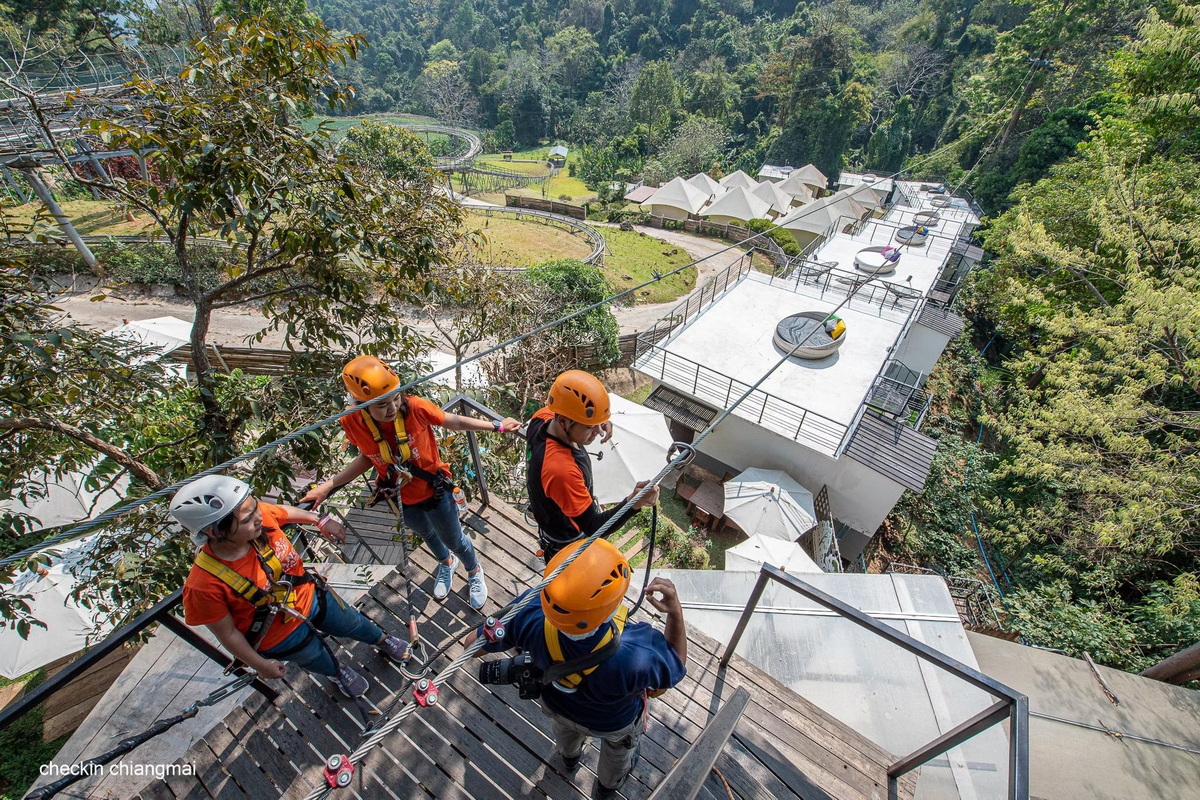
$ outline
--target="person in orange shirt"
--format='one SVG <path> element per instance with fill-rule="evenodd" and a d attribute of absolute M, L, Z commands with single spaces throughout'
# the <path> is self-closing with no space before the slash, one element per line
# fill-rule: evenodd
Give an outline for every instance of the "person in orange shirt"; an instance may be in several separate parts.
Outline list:
<path fill-rule="evenodd" d="M 549 391 L 546 406 L 534 413 L 527 430 L 528 455 L 527 484 L 530 508 L 538 524 L 539 542 L 546 563 L 566 545 L 597 530 L 617 514 L 624 503 L 604 512 L 594 498 L 590 456 L 584 448 L 602 434 L 607 438 L 611 436 L 609 396 L 606 389 L 593 375 L 577 369 L 559 374 Z M 609 528 L 610 534 L 618 529 L 639 509 L 653 505 L 658 501 L 659 491 L 655 485 Z M 637 482 L 630 498 L 646 485 L 648 481 Z"/>
<path fill-rule="evenodd" d="M 463 532 L 453 495 L 449 467 L 441 460 L 432 426 L 458 431 L 516 432 L 521 424 L 513 418 L 493 421 L 446 413 L 428 400 L 399 392 L 339 420 L 349 441 L 360 453 L 344 470 L 308 492 L 302 500 L 318 505 L 336 488 L 345 485 L 375 467 L 377 491 L 390 485 L 399 488 L 404 524 L 419 534 L 438 561 L 432 597 L 440 601 L 449 594 L 459 558 L 469 575 L 468 599 L 472 608 L 481 609 L 487 601 L 486 582 L 473 545 Z M 347 363 L 342 374 L 344 384 L 356 404 L 376 400 L 401 385 L 399 377 L 392 369 L 374 356 L 360 356 Z"/>
<path fill-rule="evenodd" d="M 347 697 L 358 697 L 368 691 L 367 679 L 348 667 L 340 666 L 313 630 L 374 645 L 397 663 L 407 658 L 408 642 L 386 634 L 363 614 L 345 603 L 308 569 L 281 528 L 288 523 L 314 524 L 329 541 L 344 541 L 344 529 L 337 520 L 298 508 L 259 502 L 244 481 L 221 475 L 208 475 L 186 484 L 173 497 L 169 512 L 190 534 L 200 549 L 183 588 L 182 598 L 186 624 L 207 626 L 228 652 L 265 678 L 283 678 L 285 659 L 317 674 L 328 676 Z"/>

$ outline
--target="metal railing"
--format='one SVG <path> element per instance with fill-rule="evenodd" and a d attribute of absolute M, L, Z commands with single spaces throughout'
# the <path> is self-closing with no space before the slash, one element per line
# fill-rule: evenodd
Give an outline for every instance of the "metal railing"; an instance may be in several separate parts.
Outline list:
<path fill-rule="evenodd" d="M 761 390 L 755 390 L 736 408 L 735 415 L 789 439 L 830 455 L 838 447 L 847 429 L 845 424 Z M 746 383 L 653 344 L 646 344 L 633 366 L 640 371 L 719 408 L 728 408 L 731 402 L 752 387 Z"/>
<path fill-rule="evenodd" d="M 987 585 L 975 578 L 949 575 L 939 570 L 900 562 L 892 562 L 888 568 L 888 573 L 934 575 L 945 581 L 960 617 L 964 625 L 1005 630 L 993 603 L 992 594 Z"/>
<path fill-rule="evenodd" d="M 149 626 L 160 623 L 201 653 L 235 675 L 247 675 L 247 671 L 186 625 L 174 612 L 182 604 L 182 589 L 176 591 L 140 615 L 135 620 L 111 633 L 94 647 L 12 705 L 0 712 L 0 731 L 15 722 L 93 667 L 102 659 L 140 634 Z M 278 692 L 256 677 L 250 685 L 272 702 L 278 697 Z"/>
<path fill-rule="evenodd" d="M 1029 710 L 1026 696 L 845 603 L 774 567 L 764 564 L 760 570 L 758 579 L 719 663 L 719 670 L 727 667 L 769 581 L 774 581 L 832 611 L 838 615 L 998 699 L 993 704 L 909 754 L 893 762 L 888 769 L 889 792 L 897 791 L 897 779 L 989 728 L 1007 719 L 1009 723 L 1009 800 L 1027 800 L 1029 793 Z"/>
<path fill-rule="evenodd" d="M 752 253 L 741 258 L 705 282 L 698 292 L 694 292 L 648 329 L 638 334 L 635 352 L 635 360 L 653 345 L 668 338 L 694 318 L 728 289 L 742 280 L 751 270 Z"/>

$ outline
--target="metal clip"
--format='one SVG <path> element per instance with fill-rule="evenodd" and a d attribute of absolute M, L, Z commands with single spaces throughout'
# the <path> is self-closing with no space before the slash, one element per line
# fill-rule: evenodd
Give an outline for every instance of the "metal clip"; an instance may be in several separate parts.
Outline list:
<path fill-rule="evenodd" d="M 439 692 L 435 684 L 427 679 L 423 678 L 418 681 L 414 690 L 414 698 L 418 704 L 424 707 L 429 707 L 437 704 Z"/>
<path fill-rule="evenodd" d="M 677 454 L 684 453 L 686 454 L 683 460 L 675 468 L 682 468 L 690 464 L 694 459 L 696 455 L 696 451 L 693 444 L 677 441 L 672 443 L 668 449 L 666 458 L 669 464 L 676 458 Z"/>
<path fill-rule="evenodd" d="M 349 756 L 336 754 L 328 757 L 323 774 L 326 784 L 331 788 L 344 788 L 350 784 L 353 778 L 354 766 Z"/>
<path fill-rule="evenodd" d="M 482 629 L 484 637 L 490 642 L 495 642 L 504 638 L 507 630 L 500 624 L 496 617 L 490 615 L 485 621 Z"/>

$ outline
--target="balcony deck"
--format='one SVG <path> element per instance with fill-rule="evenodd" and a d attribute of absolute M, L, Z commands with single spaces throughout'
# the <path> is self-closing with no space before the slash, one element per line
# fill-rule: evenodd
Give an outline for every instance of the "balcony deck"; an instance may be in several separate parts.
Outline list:
<path fill-rule="evenodd" d="M 761 797 L 854 800 L 912 797 L 916 776 L 906 775 L 890 796 L 885 775 L 892 756 L 737 656 L 724 673 L 716 670 L 721 645 L 689 626 L 689 676 L 677 687 L 653 703 L 641 760 L 623 791 L 625 798 L 646 798 L 693 742 L 723 701 L 744 685 L 753 698 L 698 795 L 706 800 Z M 575 777 L 563 775 L 546 761 L 552 748 L 549 721 L 535 703 L 519 700 L 513 687 L 482 687 L 470 666 L 449 680 L 436 707 L 418 712 L 363 761 L 351 786 L 332 797 L 459 798 L 529 797 L 562 800 L 590 797 L 598 752 L 590 747 Z M 189 751 L 182 761 L 195 763 L 198 775 L 154 782 L 140 792 L 140 798 L 228 798 L 303 797 L 320 779 L 320 765 L 327 755 L 351 750 L 359 741 L 362 725 L 348 705 L 333 698 L 332 691 L 301 671 L 289 670 L 280 699 L 273 706 L 257 695 L 232 712 Z M 513 508 L 497 503 L 472 520 L 479 533 L 476 544 L 488 572 L 493 609 L 536 580 L 539 571 L 533 535 Z M 436 643 L 479 618 L 457 590 L 440 606 L 430 599 L 432 559 L 424 548 L 414 555 L 413 574 L 418 580 L 423 636 Z M 344 656 L 373 679 L 367 702 L 378 707 L 406 683 L 396 668 L 363 645 L 353 645 Z M 368 592 L 362 610 L 387 630 L 402 631 L 403 581 L 395 572 Z M 386 513 L 357 510 L 351 518 L 356 524 L 388 526 Z M 462 650 L 455 645 L 434 666 L 439 668 Z M 654 620 L 658 615 L 642 610 L 641 617 Z"/>

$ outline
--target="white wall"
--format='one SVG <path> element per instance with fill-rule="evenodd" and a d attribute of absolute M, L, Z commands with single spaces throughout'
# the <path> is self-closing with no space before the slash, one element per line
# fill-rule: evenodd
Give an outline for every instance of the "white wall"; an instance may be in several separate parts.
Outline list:
<path fill-rule="evenodd" d="M 939 359 L 950 339 L 945 335 L 919 324 L 914 324 L 895 352 L 894 357 L 908 368 L 927 375 Z"/>
<path fill-rule="evenodd" d="M 686 210 L 672 206 L 655 204 L 651 206 L 650 213 L 654 216 L 662 217 L 673 220 L 685 220 L 689 217 Z"/>
<path fill-rule="evenodd" d="M 847 457 L 837 460 L 816 452 L 735 416 L 729 416 L 699 446 L 699 451 L 738 470 L 754 467 L 784 470 L 816 495 L 823 485 L 828 486 L 831 510 L 834 518 L 872 536 L 902 494 L 903 487 L 865 466 Z"/>

